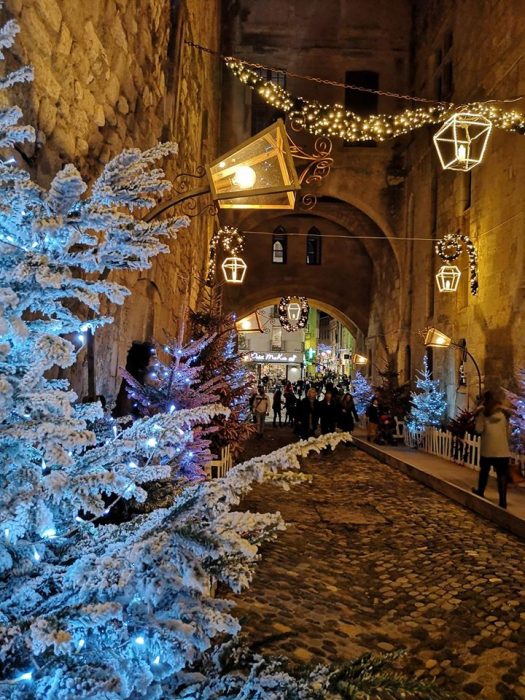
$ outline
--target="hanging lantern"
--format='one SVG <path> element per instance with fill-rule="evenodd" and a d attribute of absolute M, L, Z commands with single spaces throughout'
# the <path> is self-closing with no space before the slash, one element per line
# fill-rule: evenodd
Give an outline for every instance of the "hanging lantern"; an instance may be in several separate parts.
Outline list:
<path fill-rule="evenodd" d="M 481 162 L 486 148 L 492 127 L 491 121 L 483 116 L 466 112 L 461 112 L 451 116 L 443 125 L 433 137 L 434 143 L 443 169 L 466 171 L 470 170 Z"/>
<path fill-rule="evenodd" d="M 301 312 L 301 307 L 299 303 L 295 302 L 290 302 L 287 307 L 287 317 L 290 322 L 295 323 L 300 320 Z"/>
<path fill-rule="evenodd" d="M 427 331 L 424 342 L 425 346 L 430 347 L 442 348 L 445 347 L 445 348 L 450 346 L 452 342 L 451 338 L 442 332 L 435 328 L 431 326 Z"/>
<path fill-rule="evenodd" d="M 294 332 L 306 326 L 308 320 L 309 310 L 309 305 L 306 297 L 288 296 L 281 298 L 278 309 L 279 311 L 279 320 L 282 327 L 289 332 Z M 298 301 L 292 301 L 293 298 Z"/>
<path fill-rule="evenodd" d="M 228 257 L 223 262 L 221 267 L 224 275 L 225 281 L 232 284 L 242 284 L 247 268 L 247 266 L 243 259 L 239 257 Z"/>
<path fill-rule="evenodd" d="M 436 275 L 437 284 L 440 292 L 456 292 L 458 287 L 461 275 L 461 271 L 457 266 L 449 265 L 442 265 Z"/>

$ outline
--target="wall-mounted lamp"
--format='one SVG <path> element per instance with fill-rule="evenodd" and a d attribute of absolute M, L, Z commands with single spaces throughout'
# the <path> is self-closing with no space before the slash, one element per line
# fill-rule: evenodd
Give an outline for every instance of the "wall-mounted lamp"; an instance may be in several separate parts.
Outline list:
<path fill-rule="evenodd" d="M 465 357 L 468 356 L 472 361 L 477 372 L 479 393 L 478 396 L 481 397 L 482 393 L 482 386 L 481 375 L 478 364 L 472 354 L 467 350 L 466 343 L 454 343 L 451 338 L 442 332 L 435 328 L 431 327 L 427 331 L 424 342 L 426 347 L 439 348 L 457 347 L 463 352 Z"/>

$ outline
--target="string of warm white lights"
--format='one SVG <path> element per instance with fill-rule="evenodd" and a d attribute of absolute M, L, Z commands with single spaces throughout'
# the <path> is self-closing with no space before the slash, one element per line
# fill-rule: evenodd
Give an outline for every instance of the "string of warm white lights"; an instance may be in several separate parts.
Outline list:
<path fill-rule="evenodd" d="M 517 110 L 508 111 L 497 107 L 495 103 L 476 102 L 461 106 L 438 104 L 406 110 L 397 114 L 379 114 L 362 117 L 338 104 L 324 104 L 301 97 L 296 97 L 279 85 L 265 79 L 239 59 L 225 59 L 227 65 L 236 77 L 255 91 L 269 104 L 286 113 L 295 127 L 302 128 L 316 136 L 337 136 L 347 141 L 354 142 L 369 140 L 382 141 L 402 135 L 428 124 L 438 124 L 459 111 L 468 110 L 469 113 L 479 115 L 489 119 L 494 127 L 523 134 L 525 133 L 525 115 Z"/>

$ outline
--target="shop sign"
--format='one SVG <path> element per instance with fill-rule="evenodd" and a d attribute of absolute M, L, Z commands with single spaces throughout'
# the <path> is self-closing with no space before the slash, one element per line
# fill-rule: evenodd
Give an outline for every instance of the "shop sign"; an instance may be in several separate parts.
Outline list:
<path fill-rule="evenodd" d="M 248 354 L 248 360 L 253 362 L 276 363 L 298 363 L 301 361 L 300 357 L 297 353 L 276 351 L 267 351 L 263 352 L 253 351 Z"/>

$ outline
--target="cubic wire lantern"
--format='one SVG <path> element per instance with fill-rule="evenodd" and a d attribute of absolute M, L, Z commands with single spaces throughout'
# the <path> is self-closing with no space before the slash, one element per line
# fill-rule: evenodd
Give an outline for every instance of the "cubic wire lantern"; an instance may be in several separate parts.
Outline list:
<path fill-rule="evenodd" d="M 456 292 L 458 287 L 461 275 L 461 271 L 457 266 L 451 265 L 443 265 L 436 274 L 436 279 L 439 291 L 442 292 Z"/>
<path fill-rule="evenodd" d="M 466 112 L 460 112 L 453 115 L 447 120 L 433 137 L 434 143 L 443 169 L 467 171 L 479 164 L 483 158 L 492 128 L 492 124 L 490 120 L 480 115 Z"/>
<path fill-rule="evenodd" d="M 247 268 L 247 266 L 243 259 L 239 257 L 227 257 L 221 265 L 224 276 L 226 282 L 232 284 L 242 284 Z"/>
<path fill-rule="evenodd" d="M 256 311 L 240 319 L 235 322 L 236 330 L 243 333 L 259 332 L 264 333 L 264 329 L 261 325 L 260 319 L 257 311 Z"/>
<path fill-rule="evenodd" d="M 224 155 L 206 167 L 207 174 L 211 189 L 212 197 L 220 208 L 241 209 L 281 209 L 294 210 L 296 193 L 301 187 L 293 161 L 288 138 L 283 121 L 279 119 L 273 124 Z"/>

